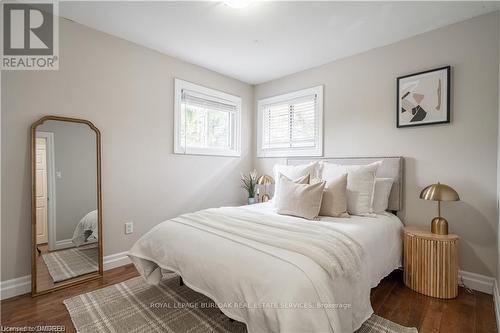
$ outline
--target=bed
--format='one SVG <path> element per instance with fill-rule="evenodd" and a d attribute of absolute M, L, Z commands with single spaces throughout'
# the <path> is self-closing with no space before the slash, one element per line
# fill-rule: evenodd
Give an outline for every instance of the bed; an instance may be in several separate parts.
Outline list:
<path fill-rule="evenodd" d="M 401 237 L 403 224 L 394 213 L 401 210 L 402 169 L 403 161 L 401 157 L 385 158 L 345 159 L 326 159 L 337 163 L 354 164 L 367 164 L 374 161 L 383 160 L 376 176 L 395 178 L 389 202 L 389 212 L 367 216 L 353 216 L 349 218 L 322 217 L 319 221 L 310 221 L 295 217 L 275 214 L 271 203 L 266 203 L 240 207 L 225 207 L 186 214 L 159 224 L 135 243 L 128 254 L 140 273 L 149 283 L 157 284 L 165 272 L 174 272 L 180 275 L 186 285 L 214 300 L 222 311 L 229 317 L 245 323 L 249 332 L 354 332 L 373 312 L 370 302 L 370 289 L 374 287 L 387 275 L 401 265 L 402 242 Z M 288 164 L 301 164 L 311 160 L 289 160 Z"/>

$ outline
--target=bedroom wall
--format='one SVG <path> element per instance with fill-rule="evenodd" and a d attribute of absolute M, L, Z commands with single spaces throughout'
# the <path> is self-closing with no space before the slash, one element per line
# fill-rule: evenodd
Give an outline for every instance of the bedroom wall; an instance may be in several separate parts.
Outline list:
<path fill-rule="evenodd" d="M 80 220 L 88 213 L 97 209 L 97 205 L 96 140 L 95 132 L 86 124 L 52 121 L 48 121 L 38 127 L 36 131 L 54 132 L 54 152 L 55 172 L 60 172 L 61 178 L 55 177 L 56 227 L 56 241 L 71 240 L 73 236 L 74 230 Z"/>
<path fill-rule="evenodd" d="M 437 213 L 436 203 L 418 199 L 421 189 L 427 185 L 439 181 L 453 186 L 459 192 L 462 202 L 443 203 L 442 210 L 450 224 L 451 232 L 460 235 L 460 269 L 489 276 L 496 276 L 498 251 L 497 246 L 497 231 L 498 225 L 496 195 L 497 191 L 498 70 L 499 64 L 499 14 L 495 12 L 413 37 L 400 42 L 256 86 L 255 91 L 256 100 L 320 84 L 324 84 L 324 157 L 358 156 L 405 156 L 405 189 L 404 193 L 405 209 L 400 215 L 407 224 L 418 224 L 429 225 L 431 220 Z M 452 65 L 452 124 L 397 129 L 395 123 L 396 77 L 446 65 Z M 270 174 L 274 163 L 285 163 L 284 159 L 256 159 L 255 163 L 259 170 Z"/>
<path fill-rule="evenodd" d="M 137 238 L 158 223 L 181 213 L 214 206 L 243 204 L 245 196 L 239 185 L 239 171 L 249 171 L 253 165 L 254 148 L 251 140 L 253 124 L 253 87 L 247 84 L 69 21 L 62 19 L 60 23 L 60 69 L 56 71 L 2 71 L 1 86 L 2 102 L 1 129 L 2 196 L 1 219 L 1 281 L 30 274 L 31 229 L 30 224 L 30 195 L 29 130 L 30 124 L 42 116 L 50 114 L 89 119 L 102 131 L 102 186 L 104 241 L 104 256 L 128 250 Z M 241 158 L 173 155 L 173 94 L 175 77 L 224 91 L 242 97 L 242 153 Z M 124 235 L 124 222 L 134 221 L 134 234 Z"/>

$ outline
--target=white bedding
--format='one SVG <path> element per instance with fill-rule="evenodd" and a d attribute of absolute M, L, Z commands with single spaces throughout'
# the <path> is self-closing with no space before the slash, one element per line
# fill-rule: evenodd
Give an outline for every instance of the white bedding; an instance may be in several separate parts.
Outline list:
<path fill-rule="evenodd" d="M 180 274 L 187 285 L 211 298 L 218 303 L 225 314 L 235 319 L 246 323 L 249 332 L 353 332 L 372 314 L 369 296 L 370 288 L 376 285 L 387 274 L 400 265 L 402 225 L 398 218 L 389 214 L 372 217 L 324 218 L 320 221 L 308 221 L 299 218 L 277 215 L 268 203 L 236 208 L 223 208 L 186 215 L 159 224 L 137 241 L 128 254 L 141 274 L 151 283 L 158 283 L 162 275 L 162 270 L 173 271 Z M 280 223 L 286 222 L 282 231 L 283 239 L 275 233 Z M 300 232 L 289 230 L 288 223 L 295 228 L 310 228 Z M 339 250 L 346 246 L 351 249 L 351 256 Z M 332 258 L 334 253 L 343 253 L 343 260 Z M 337 268 L 352 265 L 355 270 Z M 329 268 L 327 257 L 332 261 L 333 269 Z M 232 214 L 234 221 L 224 221 Z M 240 220 L 240 228 L 236 220 L 244 218 L 248 221 Z"/>
<path fill-rule="evenodd" d="M 376 287 L 380 281 L 395 269 L 402 266 L 402 241 L 403 225 L 400 219 L 393 214 L 387 212 L 368 216 L 359 216 L 353 215 L 347 218 L 320 217 L 320 223 L 323 225 L 329 225 L 339 229 L 351 236 L 362 246 L 366 255 L 366 262 L 370 276 L 370 282 L 371 288 Z M 269 203 L 264 203 L 244 206 L 245 209 L 273 213 L 275 208 Z"/>
<path fill-rule="evenodd" d="M 98 218 L 97 209 L 86 214 L 79 222 L 75 228 L 72 240 L 73 244 L 78 247 L 79 246 L 96 242 L 98 241 Z"/>

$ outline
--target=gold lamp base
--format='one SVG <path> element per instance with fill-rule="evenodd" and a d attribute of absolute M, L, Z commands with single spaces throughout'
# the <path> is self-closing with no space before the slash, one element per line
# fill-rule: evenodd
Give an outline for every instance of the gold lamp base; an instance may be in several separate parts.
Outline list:
<path fill-rule="evenodd" d="M 266 202 L 270 200 L 270 196 L 267 194 L 263 194 L 261 197 L 261 202 Z"/>
<path fill-rule="evenodd" d="M 435 234 L 442 235 L 448 235 L 448 223 L 446 219 L 442 217 L 436 217 L 432 220 L 431 225 L 431 232 Z"/>

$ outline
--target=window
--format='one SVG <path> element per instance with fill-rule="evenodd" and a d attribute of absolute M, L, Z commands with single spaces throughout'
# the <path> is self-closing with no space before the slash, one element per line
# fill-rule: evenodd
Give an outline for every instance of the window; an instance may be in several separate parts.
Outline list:
<path fill-rule="evenodd" d="M 258 101 L 258 148 L 257 157 L 265 157 L 306 156 L 322 156 L 323 152 L 322 142 L 323 95 L 323 85 L 299 91 L 269 98 Z"/>
<path fill-rule="evenodd" d="M 174 152 L 180 154 L 190 154 L 232 156 L 240 156 L 240 122 L 241 98 L 181 80 L 175 78 L 175 108 L 174 113 L 175 123 Z"/>

